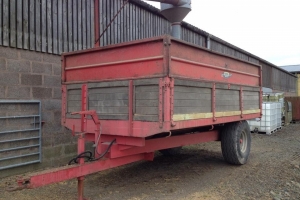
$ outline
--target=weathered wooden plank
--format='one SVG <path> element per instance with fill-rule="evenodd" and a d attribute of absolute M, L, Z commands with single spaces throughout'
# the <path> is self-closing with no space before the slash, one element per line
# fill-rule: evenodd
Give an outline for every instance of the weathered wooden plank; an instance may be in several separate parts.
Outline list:
<path fill-rule="evenodd" d="M 42 19 L 41 24 L 42 22 L 42 28 L 41 26 L 42 30 L 42 52 L 47 52 L 47 24 L 46 26 L 47 22 L 47 17 L 45 13 L 47 12 L 47 4 L 46 0 L 40 0 L 42 1 L 41 4 L 41 14 L 42 18 L 40 19 Z"/>
<path fill-rule="evenodd" d="M 124 87 L 114 87 L 112 88 L 93 88 L 89 89 L 89 94 L 104 94 L 119 93 L 128 93 L 128 88 Z"/>
<path fill-rule="evenodd" d="M 259 100 L 259 96 L 258 95 L 256 96 L 243 96 L 243 100 L 246 101 L 248 101 Z"/>
<path fill-rule="evenodd" d="M 256 87 L 250 87 L 244 86 L 242 87 L 243 91 L 252 91 L 255 92 L 253 91 L 259 92 L 260 90 L 260 88 Z"/>
<path fill-rule="evenodd" d="M 120 93 L 115 93 L 113 94 L 107 93 L 105 94 L 95 94 L 89 95 L 89 99 L 90 101 L 99 100 L 128 100 L 128 94 Z"/>
<path fill-rule="evenodd" d="M 140 99 L 141 100 L 147 99 L 149 100 L 158 99 L 158 97 L 159 93 L 157 92 L 138 92 L 140 93 L 135 93 L 136 100 Z"/>
<path fill-rule="evenodd" d="M 77 21 L 78 23 L 78 19 L 77 14 L 78 16 L 77 7 L 77 1 L 72 1 L 72 15 L 73 23 L 72 27 L 73 43 L 73 49 L 74 51 L 78 50 L 78 32 L 77 34 L 78 30 L 78 26 Z"/>
<path fill-rule="evenodd" d="M 128 114 L 103 114 L 99 113 L 98 116 L 99 119 L 102 120 L 127 120 L 128 118 Z"/>
<path fill-rule="evenodd" d="M 90 100 L 89 102 L 89 106 L 97 107 L 101 106 L 99 107 L 119 107 L 128 106 L 128 100 Z"/>
<path fill-rule="evenodd" d="M 243 108 L 243 110 L 248 110 L 259 109 L 259 105 L 257 104 L 258 105 L 249 104 L 245 104 Z"/>
<path fill-rule="evenodd" d="M 158 113 L 158 107 L 141 107 L 137 106 L 135 109 L 135 114 L 148 115 L 157 115 Z"/>
<path fill-rule="evenodd" d="M 236 111 L 240 110 L 240 107 L 238 106 L 231 105 L 233 106 L 229 105 L 216 105 L 216 112 L 220 112 L 231 111 Z"/>
<path fill-rule="evenodd" d="M 68 46 L 68 40 L 69 42 L 68 33 L 68 4 L 67 0 L 63 0 L 63 8 L 62 12 L 63 18 L 63 52 L 67 52 L 69 51 Z"/>
<path fill-rule="evenodd" d="M 92 24 L 91 19 L 91 0 L 87 0 L 86 3 L 87 3 L 86 6 L 86 19 L 87 27 L 87 31 L 86 35 L 87 33 L 86 39 L 87 37 L 87 47 L 88 49 L 91 48 L 92 44 L 91 46 L 91 31 L 92 33 L 91 26 L 91 22 Z"/>
<path fill-rule="evenodd" d="M 135 87 L 135 91 L 136 93 L 143 92 L 147 92 L 145 91 L 150 92 L 158 92 L 159 90 L 159 86 L 157 85 L 149 85 L 147 86 L 137 86 Z"/>
<path fill-rule="evenodd" d="M 222 105 L 226 106 L 228 105 L 235 106 L 233 105 L 239 106 L 240 104 L 240 102 L 238 101 L 226 100 L 220 99 L 216 99 L 216 105 L 220 106 L 224 106 Z"/>
<path fill-rule="evenodd" d="M 245 91 L 243 91 L 243 95 L 246 96 L 259 96 L 259 92 Z"/>
<path fill-rule="evenodd" d="M 128 107 L 96 107 L 90 106 L 88 107 L 92 110 L 96 110 L 97 113 L 106 114 L 128 114 Z"/>
<path fill-rule="evenodd" d="M 52 26 L 52 0 L 47 0 L 47 30 L 50 30 L 48 31 L 47 32 L 47 51 L 48 53 L 52 53 L 53 51 L 53 44 L 52 35 L 52 31 L 51 31 L 53 27 Z"/>
<path fill-rule="evenodd" d="M 35 50 L 37 51 L 41 51 L 42 42 L 41 39 L 41 14 L 42 16 L 41 9 L 41 0 L 36 0 L 35 3 Z"/>
<path fill-rule="evenodd" d="M 188 99 L 193 100 L 193 99 L 196 100 L 206 100 L 211 99 L 211 94 L 207 94 L 193 93 L 183 93 L 175 92 L 174 95 L 174 100 L 190 100 Z"/>
<path fill-rule="evenodd" d="M 226 100 L 239 101 L 239 97 L 240 99 L 239 95 L 232 95 L 222 94 L 218 94 L 220 95 L 216 95 L 216 100 Z"/>
<path fill-rule="evenodd" d="M 204 100 L 193 99 L 189 100 L 174 100 L 174 107 L 188 107 L 192 106 L 197 107 L 208 107 L 206 106 L 210 107 L 211 105 L 211 100 Z"/>
<path fill-rule="evenodd" d="M 153 122 L 158 121 L 158 115 L 145 115 L 135 114 L 133 118 L 135 122 L 136 121 L 146 121 Z"/>
<path fill-rule="evenodd" d="M 104 82 L 94 83 L 90 83 L 88 84 L 88 88 L 92 88 L 107 87 L 112 87 L 110 88 L 122 86 L 127 86 L 129 85 L 128 81 L 111 81 L 109 82 Z"/>
<path fill-rule="evenodd" d="M 9 35 L 10 41 L 10 47 L 16 47 L 16 33 L 17 29 L 16 24 L 16 15 L 17 17 L 16 8 L 16 0 L 12 0 L 8 1 L 10 2 L 9 8 L 10 8 L 9 14 L 10 28 L 9 27 L 10 31 L 10 37 Z"/>
<path fill-rule="evenodd" d="M 174 114 L 182 114 L 197 113 L 206 113 L 211 112 L 211 108 L 209 107 L 174 107 Z"/>
<path fill-rule="evenodd" d="M 87 47 L 87 25 L 86 14 L 87 16 L 86 11 L 87 11 L 86 8 L 86 1 L 82 1 L 82 39 L 83 49 L 86 49 Z"/>
<path fill-rule="evenodd" d="M 81 95 L 81 90 L 79 89 L 68 89 L 68 95 Z"/>
<path fill-rule="evenodd" d="M 136 100 L 135 103 L 136 106 L 145 107 L 157 107 L 159 102 L 158 99 L 156 100 Z"/>
<path fill-rule="evenodd" d="M 67 110 L 68 113 L 81 111 L 82 110 L 81 106 L 73 107 L 69 107 L 68 105 Z"/>
<path fill-rule="evenodd" d="M 63 51 L 63 5 L 61 0 L 58 0 L 57 11 L 57 15 L 58 25 L 57 27 L 58 31 L 57 35 L 58 33 L 58 52 L 60 55 Z"/>
<path fill-rule="evenodd" d="M 159 83 L 159 79 L 157 78 L 153 78 L 149 79 L 138 79 L 133 81 L 133 83 L 135 86 L 142 85 L 158 85 Z"/>
<path fill-rule="evenodd" d="M 71 85 L 67 85 L 67 90 L 75 89 L 80 90 L 81 90 L 82 86 L 82 84 L 69 84 Z"/>
<path fill-rule="evenodd" d="M 73 25 L 72 21 L 73 17 L 72 15 L 73 10 L 72 6 L 73 6 L 72 0 L 68 0 L 67 5 L 67 25 L 68 29 L 67 27 L 68 39 L 68 51 L 73 51 Z"/>
<path fill-rule="evenodd" d="M 35 44 L 36 39 L 35 36 L 35 0 L 30 0 L 29 5 L 29 48 L 30 50 L 34 50 L 36 49 Z"/>
<path fill-rule="evenodd" d="M 77 2 L 77 19 L 78 23 L 77 30 L 78 37 L 77 35 L 78 45 L 78 50 L 81 50 L 82 48 L 82 7 L 81 2 L 83 1 L 79 0 Z"/>
<path fill-rule="evenodd" d="M 201 82 L 189 80 L 175 79 L 175 89 L 177 85 L 178 86 L 186 86 L 199 87 L 203 87 L 212 88 L 213 84 L 209 82 Z"/>
<path fill-rule="evenodd" d="M 209 88 L 196 87 L 180 86 L 175 86 L 174 88 L 174 92 L 189 93 L 196 93 L 207 94 L 211 94 L 211 89 Z"/>
<path fill-rule="evenodd" d="M 230 90 L 216 89 L 216 95 L 231 95 L 236 96 L 234 95 L 239 95 L 239 91 L 235 90 Z"/>
<path fill-rule="evenodd" d="M 223 84 L 219 83 L 221 84 L 216 84 L 216 89 L 220 89 L 231 90 L 240 90 L 240 86 L 234 85 L 230 85 L 230 89 L 229 87 L 228 89 L 229 85 L 227 84 Z"/>
<path fill-rule="evenodd" d="M 16 11 L 17 16 L 17 20 L 16 24 L 17 28 L 16 27 L 17 31 L 17 48 L 21 48 L 23 47 L 22 40 L 23 32 L 22 27 L 23 29 L 22 24 L 22 2 L 18 2 L 17 5 L 17 13 Z M 2 29 L 1 31 L 1 26 L 2 20 L 0 19 L 0 44 L 1 46 L 2 36 L 1 38 L 2 32 L 1 34 Z M 1 13 L 2 11 L 2 3 L 0 0 L 0 17 L 1 19 L 2 17 Z"/>
<path fill-rule="evenodd" d="M 53 52 L 54 54 L 58 54 L 59 51 L 58 46 L 58 6 L 57 8 L 58 4 L 58 0 L 53 0 L 52 8 L 52 12 L 53 22 L 52 21 L 53 26 L 52 30 L 53 34 Z"/>
<path fill-rule="evenodd" d="M 72 100 L 74 99 L 69 100 L 70 99 L 69 97 L 67 102 L 68 107 L 77 107 L 81 105 L 81 101 L 79 100 Z"/>
<path fill-rule="evenodd" d="M 77 101 L 81 101 L 81 94 L 72 94 L 68 93 L 68 100 Z"/>

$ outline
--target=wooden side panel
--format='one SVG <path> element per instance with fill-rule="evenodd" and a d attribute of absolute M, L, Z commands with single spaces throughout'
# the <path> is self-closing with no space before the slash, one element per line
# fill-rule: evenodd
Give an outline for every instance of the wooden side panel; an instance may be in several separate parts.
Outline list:
<path fill-rule="evenodd" d="M 206 118 L 212 118 L 212 100 L 211 102 L 212 94 L 212 88 L 213 84 L 209 82 L 203 82 L 188 80 L 175 79 L 174 90 L 174 97 L 173 120 L 176 121 L 195 119 Z"/>
<path fill-rule="evenodd" d="M 158 121 L 159 113 L 159 80 L 157 79 L 146 79 L 142 80 L 138 80 L 134 81 L 134 111 L 133 109 L 134 116 L 134 120 L 137 121 Z"/>
<path fill-rule="evenodd" d="M 113 82 L 92 83 L 88 84 L 88 98 L 89 96 L 88 105 L 88 110 L 96 110 L 98 115 L 99 119 L 105 119 L 124 120 L 128 119 L 128 81 L 115 81 Z"/>
<path fill-rule="evenodd" d="M 239 111 L 240 109 L 240 103 L 239 98 L 240 100 L 240 95 L 238 90 L 234 90 L 226 89 L 228 90 L 222 89 L 216 89 L 216 112 L 235 111 Z"/>
<path fill-rule="evenodd" d="M 244 91 L 243 94 L 243 98 L 244 110 L 254 110 L 259 109 L 259 95 L 260 95 L 258 91 Z"/>
<path fill-rule="evenodd" d="M 211 109 L 211 91 L 213 91 L 209 88 L 198 87 L 184 86 L 176 85 L 174 88 L 174 114 L 179 114 L 200 113 L 207 113 L 212 112 Z"/>
<path fill-rule="evenodd" d="M 72 112 L 77 112 L 81 110 L 81 89 L 79 85 L 77 88 L 68 88 L 67 91 L 67 113 L 70 114 Z"/>
<path fill-rule="evenodd" d="M 174 110 L 173 121 L 180 121 L 187 120 L 206 119 L 215 117 L 217 118 L 237 116 L 241 115 L 243 113 L 248 114 L 255 113 L 259 113 L 260 109 L 259 104 L 259 87 L 248 87 L 246 86 L 242 87 L 243 91 L 243 99 L 242 97 L 243 105 L 243 111 L 242 113 L 240 102 L 241 102 L 240 95 L 240 90 L 241 86 L 224 83 L 202 82 L 201 81 L 185 80 L 175 79 L 174 96 Z M 213 101 L 212 100 L 213 85 L 215 85 L 215 105 L 212 105 Z"/>

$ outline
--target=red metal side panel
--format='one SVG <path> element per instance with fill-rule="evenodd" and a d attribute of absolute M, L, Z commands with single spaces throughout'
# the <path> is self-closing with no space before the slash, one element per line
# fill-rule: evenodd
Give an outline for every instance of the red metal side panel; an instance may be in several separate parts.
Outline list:
<path fill-rule="evenodd" d="M 172 40 L 170 51 L 170 76 L 174 77 L 178 77 L 209 81 L 221 82 L 233 84 L 247 85 L 252 86 L 260 86 L 260 66 L 258 66 L 228 57 L 224 55 L 213 53 L 203 49 Z"/>
<path fill-rule="evenodd" d="M 115 45 L 109 47 L 99 48 L 71 53 L 63 54 L 64 62 L 65 79 L 64 82 L 69 82 L 105 80 L 126 79 L 131 78 L 154 77 L 162 77 L 166 72 L 166 67 L 164 63 L 165 54 L 163 42 L 163 38 L 158 38 L 147 42 L 143 41 L 138 43 L 134 42 L 129 44 Z"/>

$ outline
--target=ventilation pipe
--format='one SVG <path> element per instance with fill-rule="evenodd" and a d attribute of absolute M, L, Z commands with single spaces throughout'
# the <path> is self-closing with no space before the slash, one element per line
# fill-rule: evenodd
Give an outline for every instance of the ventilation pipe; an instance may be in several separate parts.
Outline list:
<path fill-rule="evenodd" d="M 172 30 L 171 35 L 176 38 L 181 39 L 181 23 L 182 21 L 187 15 L 191 10 L 191 0 L 150 0 L 148 1 L 153 1 L 160 2 L 161 4 L 161 12 L 164 17 L 172 23 L 172 27 L 171 28 Z"/>

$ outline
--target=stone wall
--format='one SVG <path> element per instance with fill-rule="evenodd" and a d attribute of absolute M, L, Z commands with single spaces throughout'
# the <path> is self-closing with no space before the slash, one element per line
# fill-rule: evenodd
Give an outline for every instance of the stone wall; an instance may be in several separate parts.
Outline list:
<path fill-rule="evenodd" d="M 0 100 L 41 100 L 42 104 L 42 121 L 44 122 L 42 128 L 42 162 L 39 164 L 34 164 L 3 170 L 0 171 L 0 178 L 6 176 L 13 175 L 45 168 L 50 167 L 55 167 L 67 164 L 68 160 L 75 155 L 77 147 L 75 138 L 73 138 L 68 130 L 61 126 L 61 71 L 60 56 L 19 49 L 4 47 L 0 46 Z"/>

